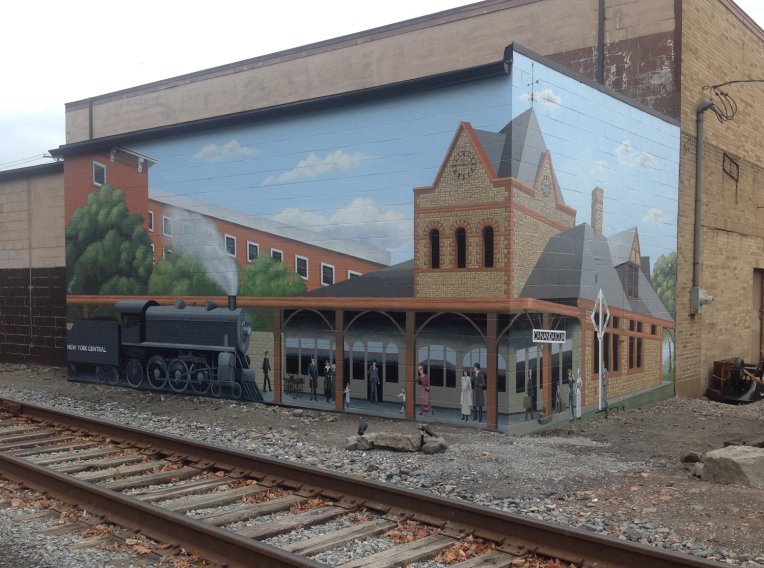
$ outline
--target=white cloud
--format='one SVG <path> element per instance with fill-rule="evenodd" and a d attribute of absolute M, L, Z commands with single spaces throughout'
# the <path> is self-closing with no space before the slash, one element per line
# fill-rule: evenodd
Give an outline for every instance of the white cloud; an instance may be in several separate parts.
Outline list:
<path fill-rule="evenodd" d="M 655 160 L 652 155 L 645 151 L 636 149 L 629 140 L 624 140 L 615 150 L 614 152 L 620 164 L 630 168 L 638 167 L 641 171 L 648 171 L 656 169 L 657 165 Z"/>
<path fill-rule="evenodd" d="M 598 179 L 603 178 L 608 171 L 609 171 L 610 167 L 607 161 L 608 160 L 600 159 L 593 162 L 589 174 Z"/>
<path fill-rule="evenodd" d="M 537 103 L 551 116 L 556 116 L 557 113 L 562 104 L 562 97 L 554 93 L 554 92 L 550 87 L 541 91 L 533 93 L 532 97 L 533 102 Z M 531 101 L 531 93 L 526 93 L 520 96 L 520 100 Z"/>
<path fill-rule="evenodd" d="M 229 157 L 248 156 L 254 156 L 258 153 L 257 150 L 240 145 L 236 139 L 232 139 L 221 147 L 215 144 L 209 144 L 205 146 L 193 156 L 195 160 L 217 160 Z"/>
<path fill-rule="evenodd" d="M 264 181 L 262 185 L 270 185 L 278 183 L 284 183 L 304 179 L 312 179 L 334 171 L 345 171 L 353 169 L 359 166 L 362 162 L 371 157 L 359 152 L 352 154 L 347 153 L 340 149 L 328 154 L 321 158 L 314 153 L 310 153 L 307 158 L 300 161 L 295 168 L 287 171 L 278 176 L 270 176 Z"/>
<path fill-rule="evenodd" d="M 666 217 L 665 213 L 662 209 L 656 208 L 651 208 L 641 217 L 641 222 L 645 223 L 664 224 L 666 223 Z"/>
<path fill-rule="evenodd" d="M 287 224 L 330 234 L 338 239 L 362 241 L 386 250 L 394 250 L 411 240 L 413 235 L 413 220 L 396 211 L 379 207 L 370 197 L 357 197 L 348 205 L 334 212 L 319 213 L 290 207 L 272 217 L 276 220 Z"/>

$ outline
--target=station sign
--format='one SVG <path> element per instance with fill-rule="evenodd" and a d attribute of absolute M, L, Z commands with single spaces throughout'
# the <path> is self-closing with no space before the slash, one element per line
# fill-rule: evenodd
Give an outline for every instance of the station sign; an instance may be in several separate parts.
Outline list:
<path fill-rule="evenodd" d="M 555 330 L 533 329 L 533 343 L 565 343 L 566 339 L 566 330 Z"/>

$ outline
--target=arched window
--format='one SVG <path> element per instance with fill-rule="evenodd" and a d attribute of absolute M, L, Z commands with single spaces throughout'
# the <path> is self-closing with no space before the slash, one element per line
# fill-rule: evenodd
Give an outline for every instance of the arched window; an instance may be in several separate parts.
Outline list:
<path fill-rule="evenodd" d="M 483 227 L 483 249 L 484 267 L 490 268 L 494 266 L 494 234 L 493 227 L 489 226 Z"/>
<path fill-rule="evenodd" d="M 436 269 L 440 267 L 440 248 L 439 231 L 436 229 L 431 229 L 429 236 L 430 241 L 431 263 L 431 268 Z"/>
<path fill-rule="evenodd" d="M 466 232 L 464 228 L 457 229 L 455 234 L 456 242 L 456 260 L 457 268 L 466 268 Z"/>

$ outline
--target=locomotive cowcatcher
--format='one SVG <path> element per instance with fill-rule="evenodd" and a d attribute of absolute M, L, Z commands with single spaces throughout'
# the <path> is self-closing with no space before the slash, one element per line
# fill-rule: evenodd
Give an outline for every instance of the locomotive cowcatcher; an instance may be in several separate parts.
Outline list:
<path fill-rule="evenodd" d="M 93 380 L 114 385 L 125 384 L 131 387 L 221 397 L 263 401 L 247 353 L 251 331 L 246 309 L 236 307 L 236 296 L 229 296 L 228 307 L 221 308 L 215 302 L 207 301 L 204 306 L 189 306 L 181 299 L 172 306 L 164 306 L 153 300 L 122 300 L 114 305 L 119 319 L 84 319 L 76 321 L 68 334 L 69 378 L 77 380 Z"/>

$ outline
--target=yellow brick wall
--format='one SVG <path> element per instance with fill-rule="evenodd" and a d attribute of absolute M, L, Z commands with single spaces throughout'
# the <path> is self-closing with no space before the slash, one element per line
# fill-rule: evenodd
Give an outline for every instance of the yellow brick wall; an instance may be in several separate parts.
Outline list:
<path fill-rule="evenodd" d="M 65 263 L 63 202 L 64 183 L 62 174 L 48 174 L 46 175 L 33 175 L 0 181 L 0 269 L 64 267 Z"/>
<path fill-rule="evenodd" d="M 690 291 L 692 280 L 695 180 L 696 110 L 699 102 L 711 94 L 702 87 L 732 80 L 764 78 L 764 40 L 748 28 L 719 0 L 694 0 L 682 2 L 682 82 L 680 184 L 678 242 L 677 328 L 676 392 L 681 396 L 700 396 L 706 391 L 714 360 L 737 356 L 754 361 L 758 356 L 752 349 L 752 281 L 754 268 L 764 268 L 764 234 L 758 221 L 764 202 L 761 190 L 764 179 L 764 122 L 760 119 L 764 106 L 764 85 L 755 83 L 730 85 L 723 88 L 736 100 L 738 111 L 734 119 L 721 124 L 710 111 L 705 113 L 702 228 L 701 286 L 716 299 L 705 307 L 704 315 L 690 316 Z M 722 172 L 722 152 L 738 156 L 740 164 L 739 179 L 737 185 Z"/>
<path fill-rule="evenodd" d="M 541 255 L 549 239 L 560 232 L 560 230 L 541 221 L 520 212 L 514 212 L 514 220 L 513 234 L 515 254 L 512 259 L 513 279 L 512 287 L 514 296 L 519 295 L 529 276 Z"/>
<path fill-rule="evenodd" d="M 421 297 L 446 298 L 460 297 L 469 298 L 506 298 L 508 294 L 506 271 L 510 263 L 509 218 L 507 211 L 509 193 L 504 188 L 494 186 L 476 156 L 477 165 L 473 174 L 465 179 L 459 179 L 451 169 L 451 157 L 462 151 L 469 151 L 475 153 L 468 136 L 463 132 L 458 138 L 451 153 L 444 162 L 443 171 L 433 192 L 415 194 L 418 211 L 414 232 L 415 240 L 416 296 Z M 487 223 L 494 228 L 494 268 L 482 268 L 482 229 Z M 466 268 L 456 270 L 456 245 L 455 230 L 464 227 L 467 237 Z M 429 232 L 434 228 L 440 231 L 440 269 L 430 271 L 430 251 Z"/>

